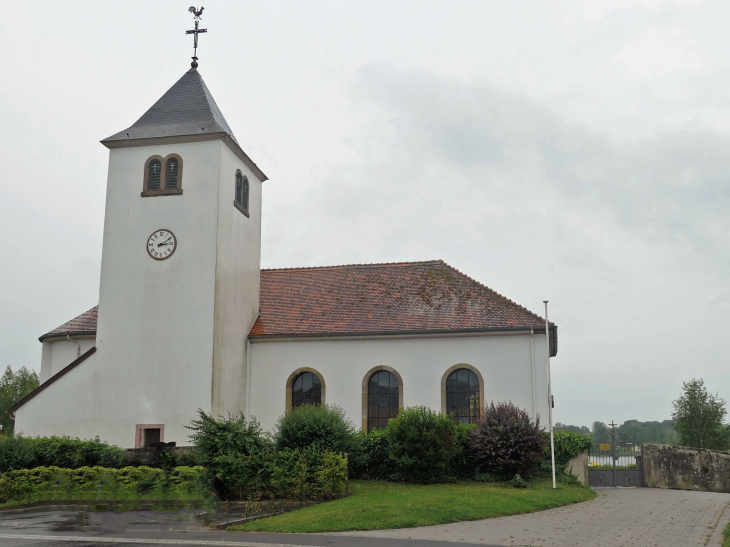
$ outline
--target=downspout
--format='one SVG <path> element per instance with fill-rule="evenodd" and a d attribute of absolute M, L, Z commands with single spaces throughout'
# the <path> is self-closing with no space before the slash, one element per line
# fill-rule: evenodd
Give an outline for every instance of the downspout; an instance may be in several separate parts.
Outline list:
<path fill-rule="evenodd" d="M 536 399 L 537 395 L 536 384 L 535 372 L 534 355 L 534 328 L 530 329 L 531 363 L 532 390 L 532 401 L 533 417 L 536 421 L 537 417 L 537 408 Z"/>
<path fill-rule="evenodd" d="M 245 405 L 246 413 L 246 417 L 251 415 L 250 411 L 251 383 L 251 343 L 247 336 L 246 339 L 246 401 Z"/>
<path fill-rule="evenodd" d="M 80 342 L 71 338 L 67 333 L 66 337 L 68 340 L 73 342 L 77 344 L 77 359 L 80 357 L 81 353 Z"/>

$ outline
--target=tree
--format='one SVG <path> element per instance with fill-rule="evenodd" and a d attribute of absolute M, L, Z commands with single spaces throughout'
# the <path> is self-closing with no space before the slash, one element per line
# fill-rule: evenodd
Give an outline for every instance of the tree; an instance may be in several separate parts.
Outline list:
<path fill-rule="evenodd" d="M 681 445 L 694 447 L 724 450 L 730 446 L 730 429 L 722 424 L 726 414 L 725 401 L 716 394 L 709 393 L 705 387 L 703 379 L 693 379 L 688 382 L 683 382 L 683 393 L 673 402 L 674 410 L 672 417 L 677 434 Z"/>
<path fill-rule="evenodd" d="M 609 442 L 611 438 L 610 431 L 608 427 L 605 423 L 599 421 L 595 421 L 592 425 L 592 436 L 594 443 Z"/>
<path fill-rule="evenodd" d="M 2 426 L 2 435 L 7 436 L 12 436 L 14 428 L 14 421 L 5 411 L 39 386 L 39 378 L 36 372 L 23 367 L 14 372 L 9 364 L 4 373 L 0 379 L 0 423 Z"/>
<path fill-rule="evenodd" d="M 564 424 L 560 422 L 556 422 L 554 425 L 554 431 L 562 431 L 575 433 L 582 434 L 586 434 L 591 435 L 591 430 L 586 426 L 578 426 L 574 425 Z"/>

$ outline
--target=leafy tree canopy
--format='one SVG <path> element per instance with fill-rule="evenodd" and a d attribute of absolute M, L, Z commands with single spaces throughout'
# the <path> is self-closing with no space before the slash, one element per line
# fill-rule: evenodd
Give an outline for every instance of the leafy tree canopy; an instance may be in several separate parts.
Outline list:
<path fill-rule="evenodd" d="M 574 425 L 564 424 L 560 422 L 556 422 L 554 425 L 554 430 L 559 431 L 591 435 L 591 430 L 586 426 L 578 426 Z"/>
<path fill-rule="evenodd" d="M 730 428 L 722 423 L 726 415 L 725 401 L 716 394 L 709 393 L 704 384 L 704 380 L 693 379 L 688 382 L 683 382 L 683 391 L 679 398 L 673 401 L 674 411 L 672 415 L 680 444 L 685 446 L 723 450 L 727 449 L 730 445 Z"/>
<path fill-rule="evenodd" d="M 642 422 L 638 420 L 633 419 L 626 421 L 617 428 L 617 440 L 626 442 L 668 444 L 677 444 L 677 436 L 672 426 L 672 420 Z M 596 421 L 590 427 L 565 424 L 557 422 L 553 428 L 557 431 L 585 434 L 591 435 L 595 443 L 609 442 L 611 437 L 609 427 L 604 422 Z"/>
<path fill-rule="evenodd" d="M 15 373 L 8 364 L 4 373 L 0 379 L 0 423 L 2 426 L 2 435 L 7 436 L 12 436 L 14 429 L 14 420 L 10 418 L 6 411 L 12 406 L 28 394 L 39 386 L 39 378 L 37 373 L 24 367 L 19 368 Z"/>

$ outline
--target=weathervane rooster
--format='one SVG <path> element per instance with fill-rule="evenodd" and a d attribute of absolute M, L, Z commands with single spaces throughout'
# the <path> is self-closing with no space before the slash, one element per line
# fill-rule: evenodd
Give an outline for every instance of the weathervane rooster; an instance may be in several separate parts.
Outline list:
<path fill-rule="evenodd" d="M 199 10 L 194 6 L 190 6 L 188 10 L 190 13 L 194 14 L 195 18 L 195 19 L 199 19 L 201 16 L 204 9 L 203 5 Z"/>
<path fill-rule="evenodd" d="M 192 58 L 191 68 L 196 69 L 198 65 L 197 49 L 198 43 L 198 35 L 201 33 L 205 33 L 208 31 L 205 29 L 199 29 L 199 22 L 204 8 L 202 5 L 199 10 L 194 6 L 190 6 L 188 11 L 194 15 L 195 25 L 195 29 L 186 31 L 186 34 L 194 34 L 194 54 Z"/>

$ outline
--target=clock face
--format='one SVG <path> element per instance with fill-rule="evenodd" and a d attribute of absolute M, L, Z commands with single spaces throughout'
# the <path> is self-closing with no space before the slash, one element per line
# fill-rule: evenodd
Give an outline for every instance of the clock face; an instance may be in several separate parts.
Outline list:
<path fill-rule="evenodd" d="M 156 260 L 164 260 L 170 257 L 176 251 L 177 241 L 175 235 L 170 231 L 166 229 L 161 229 L 152 233 L 148 239 L 147 244 L 147 251 L 150 257 Z"/>

